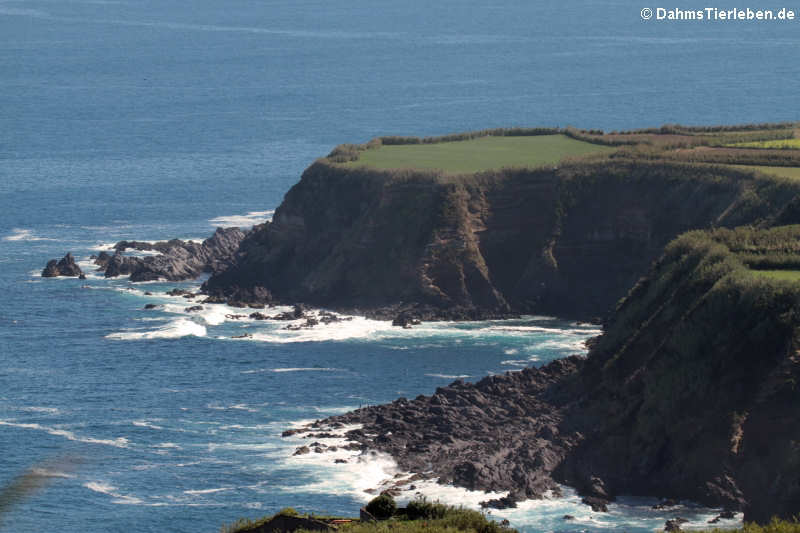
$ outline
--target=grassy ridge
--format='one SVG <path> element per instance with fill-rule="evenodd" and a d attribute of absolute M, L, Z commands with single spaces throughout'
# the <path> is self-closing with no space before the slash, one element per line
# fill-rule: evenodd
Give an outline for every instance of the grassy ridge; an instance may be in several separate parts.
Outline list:
<path fill-rule="evenodd" d="M 348 166 L 365 166 L 382 169 L 410 168 L 419 169 L 435 169 L 453 173 L 470 173 L 505 167 L 534 167 L 556 163 L 565 157 L 610 152 L 612 148 L 573 139 L 561 134 L 555 135 L 520 136 L 487 136 L 463 141 L 422 144 L 398 144 L 384 145 L 377 148 L 363 151 L 358 159 L 344 164 Z"/>
<path fill-rule="evenodd" d="M 753 274 L 783 281 L 800 281 L 800 271 L 796 270 L 750 270 Z"/>
<path fill-rule="evenodd" d="M 745 148 L 761 148 L 796 149 L 800 149 L 800 139 L 792 138 L 787 139 L 781 139 L 738 143 L 733 146 Z"/>
<path fill-rule="evenodd" d="M 731 126 L 693 127 L 670 125 L 655 129 L 605 133 L 601 130 L 585 130 L 574 128 L 499 128 L 451 134 L 435 137 L 388 136 L 378 137 L 364 144 L 345 144 L 337 146 L 324 160 L 329 163 L 355 167 L 389 170 L 425 170 L 449 174 L 465 174 L 510 167 L 535 167 L 552 165 L 568 157 L 578 159 L 591 154 L 596 161 L 605 157 L 644 160 L 662 159 L 692 163 L 728 164 L 773 167 L 790 167 L 797 170 L 784 172 L 755 169 L 792 178 L 800 176 L 800 141 L 794 138 L 796 123 L 780 123 Z"/>
<path fill-rule="evenodd" d="M 751 170 L 764 173 L 796 180 L 800 180 L 800 167 L 787 167 L 777 166 L 755 165 L 736 165 L 735 168 Z"/>

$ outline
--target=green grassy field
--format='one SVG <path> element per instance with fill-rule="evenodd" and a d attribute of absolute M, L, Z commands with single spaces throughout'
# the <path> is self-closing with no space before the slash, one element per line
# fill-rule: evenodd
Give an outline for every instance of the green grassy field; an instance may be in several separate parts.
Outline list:
<path fill-rule="evenodd" d="M 751 270 L 751 272 L 757 275 L 771 278 L 772 279 L 784 281 L 800 281 L 800 270 Z"/>
<path fill-rule="evenodd" d="M 732 165 L 733 168 L 752 170 L 781 177 L 784 177 L 792 179 L 800 179 L 800 167 L 765 166 L 743 165 Z"/>
<path fill-rule="evenodd" d="M 793 138 L 791 139 L 783 139 L 763 141 L 749 142 L 737 143 L 730 145 L 734 147 L 749 148 L 781 148 L 800 149 L 800 139 Z"/>
<path fill-rule="evenodd" d="M 468 173 L 505 167 L 531 167 L 556 163 L 567 156 L 578 156 L 593 153 L 612 151 L 614 148 L 578 141 L 562 135 L 543 135 L 541 136 L 521 136 L 485 137 L 464 141 L 407 145 L 389 145 L 361 152 L 359 160 L 345 164 L 349 166 L 367 166 L 384 169 L 403 168 L 428 169 L 437 169 L 453 173 Z"/>

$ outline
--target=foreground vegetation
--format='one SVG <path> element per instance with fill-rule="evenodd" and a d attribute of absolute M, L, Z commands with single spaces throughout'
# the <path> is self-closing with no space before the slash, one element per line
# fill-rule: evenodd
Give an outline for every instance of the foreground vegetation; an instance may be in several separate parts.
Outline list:
<path fill-rule="evenodd" d="M 372 500 L 365 509 L 381 520 L 374 522 L 363 522 L 358 519 L 341 519 L 311 515 L 302 515 L 293 509 L 286 508 L 273 515 L 264 517 L 254 521 L 242 519 L 233 524 L 222 527 L 221 533 L 248 533 L 257 531 L 277 517 L 297 517 L 310 518 L 326 523 L 334 522 L 338 530 L 344 533 L 417 533 L 517 533 L 514 529 L 490 520 L 482 512 L 454 507 L 421 499 L 410 502 L 406 508 L 398 509 L 393 499 L 389 496 L 382 495 Z"/>
<path fill-rule="evenodd" d="M 742 528 L 732 529 L 719 529 L 709 530 L 715 533 L 800 533 L 800 523 L 797 519 L 791 520 L 779 520 L 775 518 L 765 525 L 761 525 L 754 523 L 745 523 Z"/>

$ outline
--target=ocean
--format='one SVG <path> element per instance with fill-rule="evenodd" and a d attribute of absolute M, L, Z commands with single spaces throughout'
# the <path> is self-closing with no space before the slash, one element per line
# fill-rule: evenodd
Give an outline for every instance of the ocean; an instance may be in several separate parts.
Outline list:
<path fill-rule="evenodd" d="M 195 288 L 202 282 L 130 284 L 126 279 L 42 279 L 39 274 L 46 261 L 72 251 L 86 271 L 90 255 L 121 239 L 204 239 L 218 226 L 250 226 L 268 218 L 306 166 L 341 142 L 360 142 L 385 134 L 431 135 L 501 126 L 574 126 L 615 130 L 674 123 L 707 124 L 794 120 L 799 64 L 788 55 L 800 42 L 796 29 L 787 23 L 671 23 L 640 19 L 641 6 L 622 1 L 506 1 L 366 2 L 203 0 L 0 0 L 0 387 L 0 483 L 7 483 L 32 466 L 49 471 L 52 483 L 0 516 L 0 531 L 26 533 L 52 528 L 65 532 L 143 531 L 212 532 L 240 517 L 258 517 L 288 506 L 309 512 L 352 515 L 371 496 L 364 492 L 398 473 L 390 457 L 354 455 L 338 465 L 327 454 L 291 455 L 302 439 L 281 437 L 281 432 L 310 420 L 393 399 L 431 393 L 455 379 L 473 380 L 585 351 L 582 342 L 600 330 L 553 317 L 470 323 L 428 323 L 408 331 L 361 318 L 299 332 L 283 330 L 281 324 L 229 320 L 224 305 L 189 314 L 185 299 L 166 295 L 171 288 Z M 525 503 L 515 510 L 491 512 L 523 531 L 651 531 L 678 514 L 700 527 L 717 513 L 688 503 L 657 512 L 651 499 L 622 498 L 605 514 L 593 513 L 566 487 L 565 497 Z M 474 506 L 488 496 L 425 482 L 417 488 L 428 498 Z"/>

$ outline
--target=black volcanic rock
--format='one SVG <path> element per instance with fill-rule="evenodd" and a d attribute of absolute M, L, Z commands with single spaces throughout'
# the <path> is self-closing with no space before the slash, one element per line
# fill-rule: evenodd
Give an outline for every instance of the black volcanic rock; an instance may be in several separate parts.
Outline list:
<path fill-rule="evenodd" d="M 407 311 L 402 311 L 392 320 L 392 325 L 402 327 L 407 329 L 414 325 L 418 325 L 422 322 L 418 318 L 411 313 Z"/>
<path fill-rule="evenodd" d="M 751 224 L 778 215 L 800 191 L 800 183 L 761 183 L 750 174 L 723 167 L 699 169 L 690 165 L 618 159 L 596 163 L 561 164 L 557 169 L 506 169 L 448 180 L 433 171 L 386 171 L 338 166 L 322 159 L 308 168 L 277 209 L 272 222 L 257 226 L 241 243 L 234 266 L 208 279 L 202 290 L 216 301 L 306 302 L 316 306 L 370 313 L 391 307 L 395 308 L 383 316 L 392 321 L 403 309 L 429 310 L 415 318 L 482 319 L 526 312 L 586 319 L 605 316 L 619 298 L 642 276 L 669 241 L 688 229 Z"/>
<path fill-rule="evenodd" d="M 800 470 L 795 443 L 800 442 L 800 403 L 796 391 L 800 376 L 800 285 L 759 274 L 743 263 L 754 258 L 800 264 L 800 225 L 766 230 L 741 229 L 687 233 L 670 244 L 648 274 L 619 303 L 602 336 L 594 341 L 588 358 L 573 357 L 513 373 L 485 378 L 472 385 L 458 381 L 429 395 L 361 409 L 313 424 L 313 430 L 323 430 L 330 424 L 360 424 L 363 428 L 347 433 L 348 440 L 391 454 L 403 470 L 420 473 L 473 490 L 509 491 L 509 496 L 485 504 L 503 507 L 521 499 L 542 497 L 549 489 L 557 494 L 559 482 L 573 487 L 595 511 L 604 511 L 618 493 L 665 498 L 663 506 L 686 499 L 710 506 L 744 511 L 744 520 L 766 522 L 774 515 L 790 519 L 800 507 Z"/>
<path fill-rule="evenodd" d="M 121 241 L 115 245 L 113 255 L 103 251 L 95 258 L 95 262 L 106 277 L 128 275 L 133 282 L 162 280 L 177 281 L 196 278 L 202 273 L 220 273 L 233 264 L 240 244 L 246 234 L 238 228 L 218 228 L 212 236 L 201 243 L 190 241 L 173 240 L 154 243 L 134 241 Z M 123 255 L 129 249 L 140 251 L 155 251 L 159 254 L 142 257 Z"/>
<path fill-rule="evenodd" d="M 348 432 L 348 439 L 391 454 L 403 470 L 415 472 L 432 472 L 443 481 L 474 490 L 511 491 L 511 498 L 486 504 L 497 507 L 509 507 L 521 499 L 542 497 L 548 491 L 560 493 L 559 487 L 551 475 L 580 436 L 573 434 L 561 434 L 557 428 L 561 420 L 560 381 L 583 365 L 583 359 L 573 357 L 554 362 L 540 369 L 529 368 L 517 373 L 487 377 L 473 385 L 459 381 L 437 389 L 435 395 L 409 400 L 401 399 L 387 405 L 363 408 L 354 412 L 324 420 L 323 424 L 363 424 L 364 429 Z"/>
<path fill-rule="evenodd" d="M 61 260 L 56 260 L 54 259 L 48 262 L 41 275 L 43 277 L 57 277 L 61 276 L 70 277 L 79 277 L 83 275 L 83 273 L 79 266 L 75 262 L 71 253 L 67 253 Z"/>

